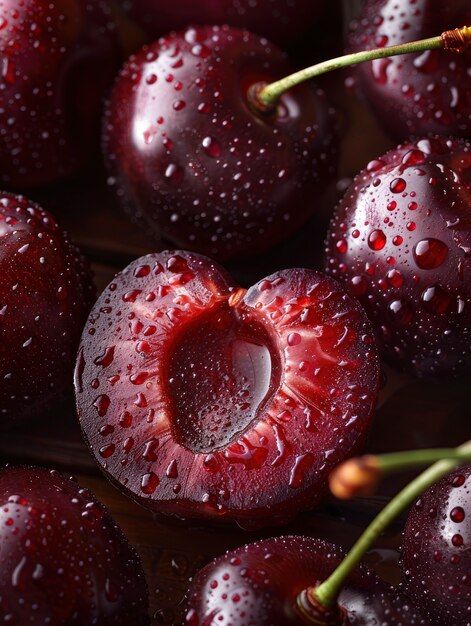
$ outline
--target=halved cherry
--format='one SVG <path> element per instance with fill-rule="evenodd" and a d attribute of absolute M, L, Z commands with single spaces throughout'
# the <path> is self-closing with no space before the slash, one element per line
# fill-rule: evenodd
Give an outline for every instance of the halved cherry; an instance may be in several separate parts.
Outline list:
<path fill-rule="evenodd" d="M 130 496 L 154 511 L 199 518 L 227 518 L 243 523 L 271 523 L 284 520 L 317 503 L 325 491 L 327 475 L 333 467 L 361 445 L 373 413 L 378 385 L 378 361 L 371 328 L 362 309 L 335 280 L 308 269 L 283 270 L 261 281 L 247 291 L 238 287 L 224 270 L 209 259 L 193 253 L 172 251 L 149 255 L 130 264 L 102 293 L 84 330 L 76 370 L 77 409 L 85 437 L 105 473 Z"/>

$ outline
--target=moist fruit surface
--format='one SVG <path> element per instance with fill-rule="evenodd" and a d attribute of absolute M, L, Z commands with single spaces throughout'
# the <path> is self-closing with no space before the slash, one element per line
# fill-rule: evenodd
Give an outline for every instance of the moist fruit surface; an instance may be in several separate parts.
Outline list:
<path fill-rule="evenodd" d="M 50 214 L 24 197 L 0 193 L 0 323 L 2 338 L 0 345 L 0 429 L 29 416 L 36 418 L 55 407 L 72 390 L 72 375 L 81 329 L 94 299 L 95 293 L 88 264 Z"/>
<path fill-rule="evenodd" d="M 0 616 L 5 624 L 41 626 L 62 626 L 66 625 L 89 626 L 93 624 L 123 626 L 148 624 L 146 585 L 139 558 L 107 511 L 87 489 L 82 488 L 72 479 L 67 479 L 57 472 L 42 468 L 4 468 L 0 474 Z"/>
<path fill-rule="evenodd" d="M 327 238 L 325 267 L 327 272 L 345 284 L 351 294 L 359 298 L 372 321 L 383 354 L 399 366 L 419 375 L 432 375 L 447 372 L 456 372 L 470 364 L 471 338 L 469 331 L 471 323 L 471 192 L 471 149 L 468 141 L 436 137 L 408 142 L 370 162 L 356 178 L 336 210 Z"/>
<path fill-rule="evenodd" d="M 353 73 L 358 89 L 368 101 L 375 116 L 392 137 L 399 141 L 407 140 L 410 135 L 423 135 L 434 133 L 471 138 L 471 93 L 469 89 L 469 80 L 471 68 L 471 55 L 469 51 L 459 55 L 439 50 L 432 50 L 423 53 L 382 59 L 356 66 Z M 352 24 L 349 37 L 349 48 L 354 51 L 394 45 L 436 35 L 440 32 L 471 22 L 471 8 L 468 0 L 450 0 L 444 3 L 432 0 L 366 0 L 358 17 Z"/>
<path fill-rule="evenodd" d="M 430 617 L 434 623 L 446 626 L 471 624 L 471 554 L 469 548 L 471 540 L 471 464 L 459 468 L 430 488 L 416 503 L 410 512 L 405 529 L 402 554 L 403 584 L 413 599 Z"/>
<path fill-rule="evenodd" d="M 185 623 L 189 626 L 203 626 L 214 623 L 226 626 L 268 626 L 274 624 L 281 626 L 315 623 L 302 615 L 296 605 L 298 595 L 304 590 L 322 581 L 332 572 L 342 559 L 344 553 L 337 546 L 312 538 L 297 536 L 288 536 L 264 540 L 241 547 L 218 558 L 199 572 L 192 582 L 188 598 L 188 610 Z M 391 588 L 365 567 L 358 567 L 351 575 L 338 600 L 340 611 L 339 618 L 327 623 L 337 626 L 352 625 L 358 626 L 387 625 L 430 625 L 411 604 L 407 597 Z"/>
<path fill-rule="evenodd" d="M 182 248 L 190 248 L 215 258 L 226 259 L 260 253 L 288 236 L 316 211 L 321 193 L 332 179 L 336 168 L 336 145 L 333 116 L 322 92 L 311 85 L 303 85 L 284 95 L 272 113 L 262 113 L 253 109 L 248 91 L 253 85 L 272 81 L 291 72 L 286 57 L 277 47 L 247 32 L 225 27 L 197 27 L 172 35 L 144 48 L 128 61 L 117 80 L 107 109 L 104 127 L 104 151 L 118 196 L 129 214 L 143 223 L 147 232 L 158 239 L 163 236 Z"/>
<path fill-rule="evenodd" d="M 121 53 L 107 5 L 99 0 L 54 0 L 0 0 L 0 53 L 2 60 L 0 80 L 0 182 L 2 187 L 22 189 L 51 183 L 72 175 L 94 162 L 99 144 L 99 128 L 104 94 L 109 87 L 119 66 Z"/>
<path fill-rule="evenodd" d="M 361 308 L 335 281 L 313 270 L 285 270 L 268 277 L 246 291 L 238 287 L 224 270 L 205 257 L 178 251 L 149 255 L 132 263 L 105 290 L 95 306 L 83 334 L 76 370 L 77 406 L 83 432 L 102 469 L 132 497 L 153 510 L 182 516 L 234 519 L 244 524 L 274 523 L 293 517 L 298 510 L 313 507 L 323 495 L 326 477 L 332 467 L 362 443 L 374 409 L 378 383 L 378 364 L 370 326 Z"/>

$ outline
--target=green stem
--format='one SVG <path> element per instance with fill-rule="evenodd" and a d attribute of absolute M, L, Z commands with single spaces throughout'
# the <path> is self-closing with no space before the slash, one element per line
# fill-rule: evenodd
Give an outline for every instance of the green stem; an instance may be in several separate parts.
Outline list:
<path fill-rule="evenodd" d="M 451 461 L 456 461 L 465 462 L 471 460 L 471 448 L 467 450 L 466 449 L 436 448 L 434 449 L 426 449 L 403 452 L 392 453 L 381 455 L 375 455 L 379 470 L 383 475 L 414 468 L 414 467 L 436 462 L 445 459 Z"/>
<path fill-rule="evenodd" d="M 309 79 L 334 70 L 343 68 L 360 63 L 392 56 L 443 48 L 448 48 L 461 51 L 471 43 L 471 27 L 466 26 L 455 31 L 448 31 L 439 36 L 389 47 L 384 47 L 345 55 L 341 57 L 323 62 L 297 72 L 291 75 L 263 87 L 257 93 L 257 99 L 261 106 L 267 109 L 273 108 L 282 94 L 286 91 Z M 454 33 L 454 37 L 461 38 L 461 46 L 449 43 L 450 33 Z"/>
<path fill-rule="evenodd" d="M 459 461 L 455 458 L 441 460 L 428 468 L 410 483 L 383 509 L 362 534 L 344 559 L 332 574 L 316 588 L 310 588 L 308 592 L 312 598 L 314 602 L 324 607 L 330 607 L 334 605 L 347 577 L 359 563 L 366 552 L 390 523 L 409 506 L 430 486 L 436 482 L 442 477 L 452 471 L 459 465 Z M 469 453 L 471 449 L 471 441 L 453 451 L 460 455 Z"/>

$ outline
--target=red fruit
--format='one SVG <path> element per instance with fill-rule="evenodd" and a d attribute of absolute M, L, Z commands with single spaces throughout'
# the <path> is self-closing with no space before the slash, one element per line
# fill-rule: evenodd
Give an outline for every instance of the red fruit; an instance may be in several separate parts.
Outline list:
<path fill-rule="evenodd" d="M 179 246 L 226 259 L 261 252 L 288 236 L 315 211 L 319 195 L 334 173 L 333 119 L 322 93 L 308 85 L 301 86 L 283 96 L 275 113 L 264 115 L 251 109 L 248 89 L 256 83 L 269 82 L 290 73 L 285 55 L 274 46 L 246 32 L 223 27 L 207 27 L 187 30 L 145 47 L 126 64 L 116 84 L 107 110 L 104 134 L 104 149 L 121 198 L 128 212 L 145 223 L 146 230 L 158 238 L 163 235 Z"/>
<path fill-rule="evenodd" d="M 357 177 L 338 207 L 327 238 L 326 255 L 326 270 L 347 285 L 351 294 L 359 298 L 373 323 L 382 352 L 396 364 L 418 375 L 427 375 L 458 370 L 470 364 L 471 344 L 471 284 L 470 280 L 471 262 L 471 151 L 469 143 L 457 139 L 433 138 L 407 143 L 371 162 Z"/>
<path fill-rule="evenodd" d="M 137 259 L 110 284 L 99 299 L 84 330 L 76 370 L 76 392 L 78 412 L 85 437 L 104 472 L 130 496 L 152 510 L 186 517 L 232 519 L 244 524 L 273 524 L 294 516 L 297 511 L 311 507 L 321 499 L 330 469 L 361 445 L 374 408 L 378 383 L 378 364 L 369 324 L 361 308 L 330 277 L 305 269 L 280 271 L 245 291 L 237 286 L 223 269 L 204 257 L 186 252 L 162 252 Z"/>
<path fill-rule="evenodd" d="M 324 580 L 340 562 L 343 556 L 342 550 L 335 546 L 312 538 L 297 536 L 288 536 L 264 540 L 244 546 L 216 559 L 197 574 L 192 582 L 188 598 L 189 607 L 185 623 L 189 626 L 205 626 L 211 624 L 226 626 L 288 626 L 314 623 L 303 615 L 297 606 L 298 595 L 304 590 Z M 385 584 L 370 570 L 362 566 L 352 573 L 338 600 L 340 611 L 339 620 L 330 623 L 340 625 L 371 626 L 375 624 L 387 626 L 408 626 L 429 624 L 411 604 L 408 598 Z"/>
<path fill-rule="evenodd" d="M 148 623 L 146 585 L 139 557 L 102 504 L 86 489 L 82 488 L 72 479 L 66 479 L 57 472 L 36 468 L 8 468 L 0 471 L 0 621 L 6 624 L 40 626 L 91 625 L 112 626 Z"/>
<path fill-rule="evenodd" d="M 95 292 L 88 267 L 85 260 L 50 214 L 24 197 L 2 193 L 0 197 L 0 324 L 2 339 L 0 343 L 0 426 L 28 417 L 32 417 L 50 410 L 70 392 L 73 365 L 83 323 L 94 299 Z"/>
<path fill-rule="evenodd" d="M 404 535 L 402 568 L 404 576 L 404 585 L 413 598 L 435 624 L 442 626 L 471 625 L 471 516 L 471 464 L 461 467 L 431 487 L 420 498 L 409 514 Z"/>
<path fill-rule="evenodd" d="M 2 131 L 0 146 L 0 182 L 7 187 L 22 188 L 49 183 L 73 174 L 91 161 L 98 145 L 102 98 L 119 66 L 120 52 L 106 5 L 100 1 L 72 0 L 0 0 L 0 53 L 2 60 L 0 83 L 0 127 Z"/>
<path fill-rule="evenodd" d="M 118 0 L 138 23 L 144 27 L 151 37 L 156 38 L 173 30 L 183 29 L 189 25 L 225 24 L 249 30 L 279 42 L 295 41 L 313 22 L 325 4 L 324 0 L 258 0 L 254 2 L 250 0 L 200 0 L 181 0 L 173 3 L 166 0 Z"/>
<path fill-rule="evenodd" d="M 365 96 L 383 127 L 398 141 L 405 140 L 412 134 L 419 136 L 434 133 L 471 137 L 471 92 L 469 88 L 469 80 L 471 69 L 471 53 L 457 54 L 436 50 L 398 57 L 385 58 L 356 66 L 353 73 L 360 92 Z M 469 0 L 450 0 L 444 3 L 432 0 L 365 0 L 360 16 L 351 25 L 349 40 L 351 52 L 399 44 L 423 38 L 435 36 L 442 32 L 471 22 L 471 10 Z"/>

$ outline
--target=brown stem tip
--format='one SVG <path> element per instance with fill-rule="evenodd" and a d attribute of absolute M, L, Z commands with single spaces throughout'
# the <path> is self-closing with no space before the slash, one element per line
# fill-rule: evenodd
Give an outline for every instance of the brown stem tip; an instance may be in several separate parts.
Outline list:
<path fill-rule="evenodd" d="M 465 27 L 447 31 L 441 34 L 444 49 L 458 53 L 463 53 L 471 43 L 471 27 Z"/>
<path fill-rule="evenodd" d="M 380 479 L 381 471 L 376 457 L 371 455 L 364 456 L 351 459 L 339 465 L 331 474 L 329 478 L 329 484 L 331 492 L 339 499 L 349 499 L 358 496 L 372 495 L 375 491 Z"/>

